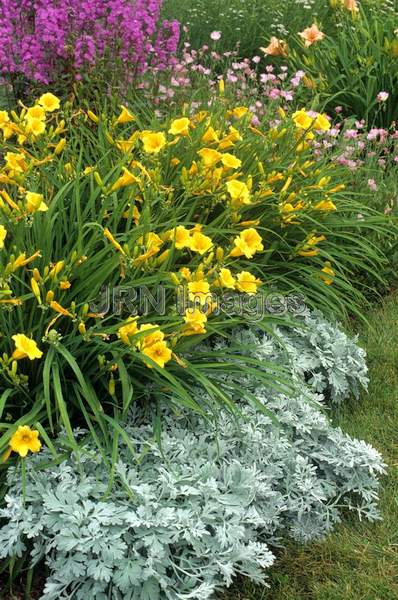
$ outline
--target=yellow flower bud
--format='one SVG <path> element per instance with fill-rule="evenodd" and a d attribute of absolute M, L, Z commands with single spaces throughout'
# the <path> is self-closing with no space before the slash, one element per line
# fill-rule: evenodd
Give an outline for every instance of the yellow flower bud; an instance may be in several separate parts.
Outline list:
<path fill-rule="evenodd" d="M 73 317 L 73 316 L 68 310 L 63 307 L 57 302 L 53 300 L 50 303 L 50 307 L 58 313 L 64 315 L 64 316 Z"/>
<path fill-rule="evenodd" d="M 203 266 L 201 263 L 198 267 L 198 268 L 195 273 L 195 279 L 196 281 L 200 281 L 200 280 L 204 279 L 204 271 Z"/>
<path fill-rule="evenodd" d="M 216 258 L 218 262 L 222 262 L 222 261 L 224 257 L 224 252 L 223 248 L 219 247 L 217 247 L 216 252 Z"/>
<path fill-rule="evenodd" d="M 82 322 L 80 322 L 78 326 L 78 330 L 81 335 L 84 335 L 86 332 L 86 327 L 84 323 Z"/>
<path fill-rule="evenodd" d="M 36 280 L 32 277 L 31 280 L 31 288 L 33 292 L 33 293 L 37 300 L 40 305 L 41 303 L 40 289 Z"/>
<path fill-rule="evenodd" d="M 49 273 L 49 277 L 52 278 L 56 277 L 61 271 L 64 267 L 65 265 L 65 261 L 63 260 L 59 261 L 58 261 L 50 271 Z"/>
<path fill-rule="evenodd" d="M 104 184 L 98 171 L 94 171 L 94 179 L 98 186 L 102 188 L 103 186 L 104 188 Z"/>
<path fill-rule="evenodd" d="M 398 40 L 394 40 L 393 42 L 392 40 L 390 47 L 390 51 L 393 57 L 398 58 Z"/>
<path fill-rule="evenodd" d="M 32 271 L 33 278 L 38 282 L 41 281 L 41 276 L 39 270 L 36 268 L 35 267 Z"/>
<path fill-rule="evenodd" d="M 107 132 L 106 132 L 105 136 L 108 142 L 113 145 L 115 142 L 115 141 L 111 135 Z"/>
<path fill-rule="evenodd" d="M 180 285 L 180 281 L 177 275 L 173 272 L 172 271 L 169 275 L 171 282 L 176 285 Z"/>
<path fill-rule="evenodd" d="M 159 256 L 156 262 L 156 264 L 160 264 L 159 265 L 166 261 L 170 253 L 170 249 L 167 249 Z"/>
<path fill-rule="evenodd" d="M 51 290 L 49 290 L 46 295 L 46 303 L 49 304 L 53 301 L 54 296 L 54 292 Z"/>
<path fill-rule="evenodd" d="M 204 261 L 203 261 L 205 265 L 207 265 L 211 264 L 214 258 L 214 253 L 213 251 L 209 253 L 207 257 L 205 257 Z"/>
<path fill-rule="evenodd" d="M 55 148 L 54 153 L 57 155 L 61 153 L 65 147 L 66 145 L 66 139 L 64 138 L 62 138 L 57 144 Z"/>
<path fill-rule="evenodd" d="M 61 120 L 59 124 L 55 130 L 54 133 L 54 135 L 58 135 L 64 131 L 65 127 L 65 120 Z"/>
<path fill-rule="evenodd" d="M 93 112 L 90 110 L 88 110 L 87 113 L 87 115 L 91 121 L 92 120 L 95 123 L 99 123 L 99 119 L 97 115 Z"/>

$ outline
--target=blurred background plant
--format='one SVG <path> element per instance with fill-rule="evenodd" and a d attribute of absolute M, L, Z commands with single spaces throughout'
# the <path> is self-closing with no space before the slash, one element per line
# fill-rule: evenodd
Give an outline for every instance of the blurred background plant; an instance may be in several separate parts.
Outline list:
<path fill-rule="evenodd" d="M 288 0 L 283 3 L 277 0 L 232 0 L 227 3 L 220 0 L 198 0 L 193 4 L 184 0 L 165 0 L 162 13 L 166 19 L 176 18 L 185 28 L 185 35 L 183 39 L 192 44 L 194 49 L 198 49 L 209 41 L 211 32 L 218 31 L 220 35 L 220 43 L 217 49 L 221 52 L 230 51 L 238 47 L 240 58 L 253 56 L 258 53 L 258 48 L 264 45 L 265 39 L 270 36 L 284 37 L 299 30 L 307 25 L 309 19 L 313 18 L 322 19 L 329 13 L 330 8 L 327 0 Z"/>
<path fill-rule="evenodd" d="M 388 2 L 375 3 L 373 0 L 349 1 L 332 0 L 333 9 L 330 18 L 334 20 L 335 26 L 330 34 L 322 19 L 317 22 L 322 35 L 315 39 L 302 38 L 307 29 L 289 38 L 287 54 L 289 63 L 296 69 L 305 70 L 308 93 L 307 98 L 317 96 L 319 109 L 332 112 L 335 106 L 341 106 L 345 115 L 364 119 L 367 125 L 387 128 L 398 119 L 398 6 Z M 313 17 L 307 27 L 314 21 Z"/>

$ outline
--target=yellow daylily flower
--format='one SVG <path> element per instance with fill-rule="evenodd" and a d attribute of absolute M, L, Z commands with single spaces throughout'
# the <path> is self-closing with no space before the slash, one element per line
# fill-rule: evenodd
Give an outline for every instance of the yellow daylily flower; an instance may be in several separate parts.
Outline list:
<path fill-rule="evenodd" d="M 32 118 L 27 121 L 26 132 L 31 134 L 37 137 L 38 136 L 43 134 L 46 128 L 46 125 L 44 121 L 40 119 Z"/>
<path fill-rule="evenodd" d="M 219 272 L 219 276 L 218 277 L 217 282 L 221 287 L 229 289 L 235 289 L 236 283 L 236 281 L 231 272 L 230 269 L 226 268 L 221 268 Z"/>
<path fill-rule="evenodd" d="M 184 318 L 185 324 L 182 335 L 187 336 L 206 333 L 205 325 L 207 321 L 207 316 L 200 309 L 196 308 L 194 310 L 190 309 L 186 310 Z"/>
<path fill-rule="evenodd" d="M 17 173 L 22 173 L 26 171 L 27 167 L 25 160 L 25 156 L 23 153 L 19 153 L 7 152 L 4 157 L 6 164 L 7 169 L 11 170 Z"/>
<path fill-rule="evenodd" d="M 171 124 L 169 131 L 169 133 L 175 136 L 184 136 L 188 135 L 189 131 L 190 121 L 187 117 L 183 117 L 179 119 L 175 119 Z"/>
<path fill-rule="evenodd" d="M 295 124 L 298 128 L 306 130 L 310 128 L 313 124 L 313 120 L 307 113 L 304 109 L 300 109 L 300 110 L 294 112 L 292 116 L 292 118 Z"/>
<path fill-rule="evenodd" d="M 7 231 L 5 227 L 2 225 L 0 225 L 0 248 L 1 250 L 4 246 L 5 239 L 7 235 Z"/>
<path fill-rule="evenodd" d="M 202 160 L 204 165 L 207 167 L 210 167 L 215 165 L 221 160 L 222 154 L 219 152 L 213 149 L 209 148 L 204 148 L 200 150 L 199 149 L 198 153 Z"/>
<path fill-rule="evenodd" d="M 40 251 L 36 251 L 34 254 L 27 258 L 25 253 L 21 253 L 14 261 L 11 265 L 11 270 L 14 271 L 19 268 L 25 266 L 40 256 Z"/>
<path fill-rule="evenodd" d="M 329 120 L 327 118 L 325 114 L 321 114 L 319 112 L 313 124 L 313 128 L 316 130 L 326 131 L 331 129 L 331 124 Z"/>
<path fill-rule="evenodd" d="M 251 203 L 250 196 L 250 191 L 245 183 L 235 179 L 232 179 L 226 183 L 227 190 L 231 198 L 233 205 L 237 206 L 242 205 L 246 205 Z"/>
<path fill-rule="evenodd" d="M 46 113 L 43 107 L 38 105 L 34 106 L 29 108 L 28 109 L 26 113 L 25 118 L 28 122 L 31 119 L 45 120 L 46 116 Z"/>
<path fill-rule="evenodd" d="M 36 430 L 32 430 L 29 426 L 25 425 L 23 426 L 19 426 L 15 433 L 11 437 L 9 444 L 11 450 L 18 454 L 23 458 L 27 456 L 28 452 L 36 453 L 40 451 L 42 445 L 39 439 L 39 432 Z"/>
<path fill-rule="evenodd" d="M 44 352 L 40 351 L 35 341 L 23 334 L 16 334 L 11 337 L 15 343 L 16 348 L 12 356 L 12 358 L 16 360 L 28 357 L 31 361 L 32 360 L 42 357 L 43 353 Z"/>
<path fill-rule="evenodd" d="M 181 268 L 179 271 L 184 279 L 187 281 L 191 281 L 191 277 L 192 277 L 190 269 L 187 267 L 181 267 Z"/>
<path fill-rule="evenodd" d="M 139 184 L 140 182 L 139 178 L 138 178 L 125 167 L 123 167 L 123 173 L 112 186 L 110 189 L 111 193 L 116 191 L 124 187 L 134 184 Z"/>
<path fill-rule="evenodd" d="M 156 363 L 159 367 L 164 368 L 165 364 L 171 360 L 172 356 L 172 351 L 170 350 L 165 342 L 161 341 L 144 348 L 142 351 L 142 353 Z M 152 368 L 152 364 L 146 363 L 149 368 Z"/>
<path fill-rule="evenodd" d="M 191 239 L 190 236 L 190 231 L 183 226 L 179 225 L 168 233 L 169 239 L 174 242 L 175 247 L 180 250 L 186 247 L 189 247 Z"/>
<path fill-rule="evenodd" d="M 143 148 L 146 153 L 153 154 L 158 154 L 166 144 L 166 140 L 165 136 L 163 132 L 143 132 L 141 135 L 141 140 L 143 144 Z"/>
<path fill-rule="evenodd" d="M 117 334 L 123 343 L 127 345 L 130 344 L 130 336 L 135 336 L 138 332 L 137 317 L 130 317 L 127 321 L 125 325 L 121 326 L 118 330 Z"/>
<path fill-rule="evenodd" d="M 202 137 L 202 141 L 206 143 L 218 143 L 219 141 L 219 132 L 218 132 L 211 126 L 209 126 L 206 131 L 203 135 Z"/>
<path fill-rule="evenodd" d="M 156 343 L 163 342 L 165 335 L 160 329 L 159 325 L 150 323 L 146 323 L 141 325 L 137 333 L 143 333 L 147 331 L 150 332 L 136 342 L 137 347 L 143 349 L 148 347 Z"/>
<path fill-rule="evenodd" d="M 260 279 L 257 279 L 254 275 L 247 271 L 241 271 L 237 276 L 237 281 L 236 286 L 239 291 L 246 294 L 250 295 L 254 295 L 257 291 L 257 287 L 262 283 Z"/>
<path fill-rule="evenodd" d="M 10 121 L 9 117 L 8 112 L 4 110 L 0 110 L 0 127 L 4 125 Z"/>
<path fill-rule="evenodd" d="M 331 267 L 331 263 L 328 261 L 326 261 L 324 267 L 322 268 L 320 276 L 323 281 L 326 285 L 331 285 L 333 282 L 335 276 L 335 272 L 334 271 Z M 322 274 L 324 273 L 325 275 Z"/>
<path fill-rule="evenodd" d="M 195 232 L 191 235 L 188 247 L 194 252 L 196 252 L 202 255 L 209 251 L 213 245 L 211 238 L 199 232 Z"/>
<path fill-rule="evenodd" d="M 225 167 L 229 168 L 236 169 L 241 167 L 242 161 L 233 155 L 229 153 L 224 153 L 221 158 L 221 161 L 224 166 Z"/>
<path fill-rule="evenodd" d="M 144 247 L 144 253 L 140 255 L 135 259 L 134 263 L 137 264 L 141 263 L 147 260 L 157 254 L 158 254 L 163 243 L 163 241 L 155 232 L 150 232 L 140 237 L 136 243 Z"/>
<path fill-rule="evenodd" d="M 335 211 L 337 208 L 335 204 L 330 200 L 322 200 L 314 206 L 315 209 L 320 210 L 327 212 Z"/>
<path fill-rule="evenodd" d="M 210 286 L 208 282 L 204 279 L 199 279 L 201 280 L 193 281 L 189 282 L 188 285 L 189 299 L 193 301 L 199 300 L 200 304 L 204 304 L 211 299 Z"/>
<path fill-rule="evenodd" d="M 255 253 L 263 250 L 262 239 L 255 228 L 249 228 L 242 231 L 239 236 L 234 239 L 234 249 L 230 252 L 230 256 L 237 257 L 244 255 L 248 259 L 252 258 L 255 254 Z"/>
<path fill-rule="evenodd" d="M 228 111 L 228 114 L 238 119 L 240 119 L 248 113 L 248 108 L 243 106 L 239 106 L 241 107 L 235 107 L 232 111 Z"/>
<path fill-rule="evenodd" d="M 60 100 L 56 96 L 51 93 L 44 93 L 40 98 L 38 102 L 39 106 L 40 104 L 46 112 L 52 112 L 60 108 Z"/>
<path fill-rule="evenodd" d="M 45 204 L 43 195 L 39 193 L 31 192 L 27 191 L 26 194 L 26 207 L 28 212 L 32 213 L 37 211 L 44 212 L 48 210 L 48 206 Z"/>
<path fill-rule="evenodd" d="M 116 121 L 116 124 L 125 124 L 130 122 L 135 121 L 135 116 L 130 112 L 128 108 L 123 105 L 121 105 L 121 112 L 118 117 Z"/>

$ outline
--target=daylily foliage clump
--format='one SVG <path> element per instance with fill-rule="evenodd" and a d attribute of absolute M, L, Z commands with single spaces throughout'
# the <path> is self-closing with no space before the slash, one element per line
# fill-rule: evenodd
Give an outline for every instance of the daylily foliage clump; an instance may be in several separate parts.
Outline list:
<path fill-rule="evenodd" d="M 23 426 L 44 418 L 52 431 L 58 422 L 63 424 L 73 445 L 72 423 L 97 421 L 106 436 L 109 422 L 118 427 L 115 415 L 126 414 L 132 401 L 147 399 L 147 382 L 156 383 L 150 394 L 160 401 L 171 388 L 185 406 L 203 413 L 189 393 L 193 381 L 206 386 L 213 399 L 228 404 L 230 399 L 204 376 L 194 346 L 206 336 L 230 330 L 235 323 L 248 321 L 248 298 L 259 305 L 260 321 L 266 317 L 264 299 L 269 292 L 305 293 L 307 304 L 339 309 L 349 306 L 357 294 L 350 279 L 351 269 L 367 262 L 366 243 L 351 234 L 345 238 L 341 233 L 375 226 L 375 217 L 360 207 L 364 218 L 357 220 L 358 206 L 345 194 L 344 169 L 314 154 L 313 145 L 332 127 L 326 115 L 302 109 L 288 115 L 280 109 L 277 120 L 264 122 L 255 127 L 248 107 L 230 105 L 222 96 L 209 111 L 188 112 L 171 119 L 142 123 L 129 107 L 121 106 L 117 115 L 62 108 L 57 97 L 48 91 L 30 106 L 22 105 L 19 113 L 0 112 L 0 128 L 6 149 L 0 169 L 1 308 L 0 373 L 2 390 L 13 421 Z M 16 427 L 7 426 L 0 444 L 6 446 Z M 220 297 L 233 301 L 233 311 L 220 308 Z M 152 295 L 142 303 L 139 293 L 143 288 Z"/>

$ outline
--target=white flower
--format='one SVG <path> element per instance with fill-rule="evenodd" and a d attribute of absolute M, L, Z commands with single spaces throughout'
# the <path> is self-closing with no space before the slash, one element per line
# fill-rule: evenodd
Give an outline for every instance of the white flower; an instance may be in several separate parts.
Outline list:
<path fill-rule="evenodd" d="M 389 95 L 389 93 L 384 91 L 382 91 L 378 93 L 377 98 L 376 98 L 378 102 L 384 102 L 388 99 Z"/>

